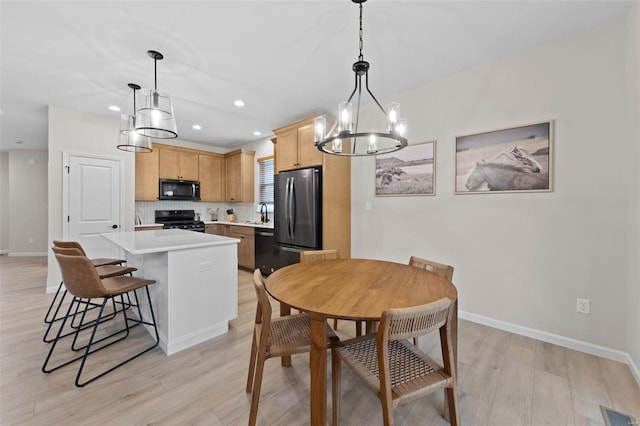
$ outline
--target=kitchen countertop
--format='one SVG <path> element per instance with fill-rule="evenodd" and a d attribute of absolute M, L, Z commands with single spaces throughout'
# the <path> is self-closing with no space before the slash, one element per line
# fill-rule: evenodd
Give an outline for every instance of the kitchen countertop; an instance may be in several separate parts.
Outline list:
<path fill-rule="evenodd" d="M 236 244 L 241 243 L 239 239 L 204 233 L 178 229 L 164 229 L 141 232 L 132 231 L 128 232 L 104 233 L 100 235 L 102 236 L 130 254 L 143 254 L 164 252 L 210 246 Z"/>
<path fill-rule="evenodd" d="M 205 225 L 216 224 L 228 225 L 243 226 L 258 228 L 262 228 L 273 229 L 274 225 L 272 221 L 266 224 L 250 222 L 251 223 L 245 222 L 240 222 L 218 221 L 205 221 Z"/>

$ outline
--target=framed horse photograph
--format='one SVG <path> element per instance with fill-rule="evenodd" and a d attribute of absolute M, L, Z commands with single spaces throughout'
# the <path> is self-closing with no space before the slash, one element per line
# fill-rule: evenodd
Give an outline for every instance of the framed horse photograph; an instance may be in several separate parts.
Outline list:
<path fill-rule="evenodd" d="M 435 195 L 435 168 L 436 140 L 409 145 L 401 150 L 376 156 L 375 185 L 375 196 L 403 196 L 426 195 Z"/>
<path fill-rule="evenodd" d="M 455 140 L 455 194 L 527 192 L 552 192 L 552 156 L 554 124 L 553 120 L 514 127 L 458 136 Z"/>

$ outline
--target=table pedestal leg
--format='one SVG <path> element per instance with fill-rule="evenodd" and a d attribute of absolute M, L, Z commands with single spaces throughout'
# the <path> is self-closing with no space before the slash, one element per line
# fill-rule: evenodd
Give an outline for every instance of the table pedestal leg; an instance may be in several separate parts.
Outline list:
<path fill-rule="evenodd" d="M 310 382 L 310 424 L 313 426 L 326 426 L 326 390 L 327 386 L 326 381 L 327 346 L 326 325 L 326 317 L 310 314 L 311 324 L 311 341 L 310 364 L 311 375 Z"/>

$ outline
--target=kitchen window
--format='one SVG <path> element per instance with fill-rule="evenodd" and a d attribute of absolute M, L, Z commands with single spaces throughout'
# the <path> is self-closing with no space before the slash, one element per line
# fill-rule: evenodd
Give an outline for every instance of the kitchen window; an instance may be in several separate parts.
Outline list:
<path fill-rule="evenodd" d="M 257 159 L 259 167 L 259 177 L 258 181 L 259 185 L 259 203 L 263 203 L 267 204 L 268 210 L 273 212 L 274 196 L 274 156 L 269 156 Z"/>

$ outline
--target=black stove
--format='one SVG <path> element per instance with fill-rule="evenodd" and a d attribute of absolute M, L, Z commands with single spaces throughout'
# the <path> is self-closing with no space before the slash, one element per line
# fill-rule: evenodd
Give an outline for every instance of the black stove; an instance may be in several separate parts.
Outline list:
<path fill-rule="evenodd" d="M 195 210 L 155 210 L 155 223 L 163 224 L 163 229 L 182 229 L 200 232 L 205 232 L 205 225 L 203 221 L 195 220 Z"/>

